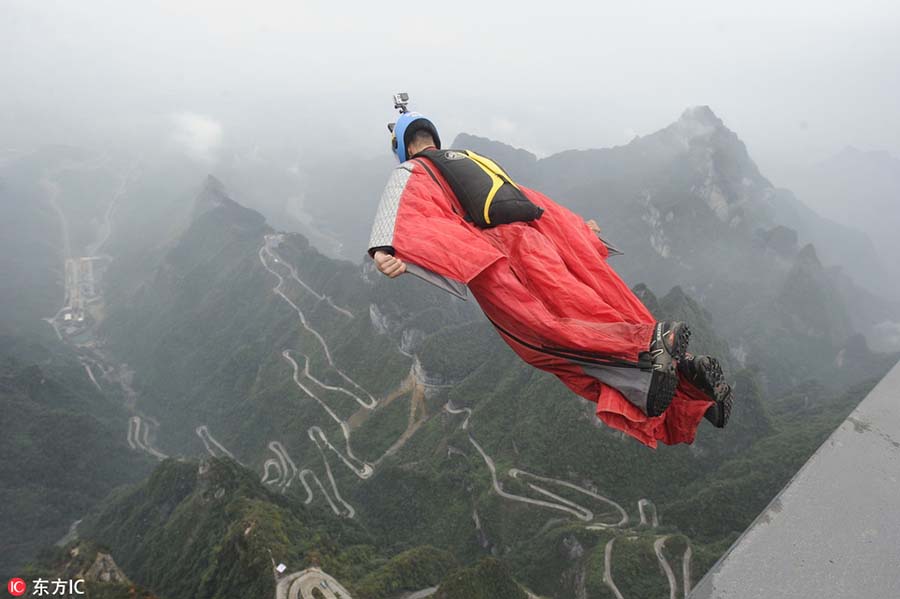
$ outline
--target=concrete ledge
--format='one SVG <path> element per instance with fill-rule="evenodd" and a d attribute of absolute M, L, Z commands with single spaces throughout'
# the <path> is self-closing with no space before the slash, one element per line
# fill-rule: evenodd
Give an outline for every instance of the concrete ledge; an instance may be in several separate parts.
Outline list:
<path fill-rule="evenodd" d="M 844 599 L 849 597 L 900 598 L 900 367 L 898 363 L 815 453 L 787 485 L 694 589 L 690 599 L 765 599 L 787 598 Z"/>

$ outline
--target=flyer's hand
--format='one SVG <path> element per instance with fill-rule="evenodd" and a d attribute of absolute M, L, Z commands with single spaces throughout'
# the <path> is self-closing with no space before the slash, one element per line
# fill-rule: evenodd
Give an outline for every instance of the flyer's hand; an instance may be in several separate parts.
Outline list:
<path fill-rule="evenodd" d="M 388 253 L 383 251 L 376 251 L 373 258 L 377 268 L 380 272 L 389 277 L 394 278 L 406 272 L 407 267 L 404 262 Z"/>
<path fill-rule="evenodd" d="M 586 221 L 586 224 L 590 230 L 591 230 L 595 233 L 600 234 L 601 230 L 598 224 L 595 220 L 591 219 Z"/>

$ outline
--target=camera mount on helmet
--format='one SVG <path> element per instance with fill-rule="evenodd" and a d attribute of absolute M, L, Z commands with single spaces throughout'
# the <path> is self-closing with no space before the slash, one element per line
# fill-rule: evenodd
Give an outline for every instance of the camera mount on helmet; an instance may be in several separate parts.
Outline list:
<path fill-rule="evenodd" d="M 405 92 L 399 92 L 393 95 L 394 107 L 399 111 L 401 115 L 408 112 L 409 95 Z M 396 123 L 392 122 L 387 124 L 389 132 L 393 133 Z"/>
<path fill-rule="evenodd" d="M 393 95 L 394 104 L 394 108 L 398 110 L 402 114 L 408 112 L 408 107 L 409 97 L 408 93 L 404 92 L 400 92 Z"/>

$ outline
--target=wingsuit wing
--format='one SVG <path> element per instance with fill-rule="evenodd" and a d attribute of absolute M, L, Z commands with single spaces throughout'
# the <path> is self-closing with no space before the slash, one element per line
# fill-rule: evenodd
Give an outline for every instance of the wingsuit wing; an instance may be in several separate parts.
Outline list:
<path fill-rule="evenodd" d="M 458 296 L 465 296 L 464 285 L 490 265 L 503 257 L 502 253 L 485 239 L 474 225 L 465 221 L 462 209 L 451 195 L 445 192 L 445 187 L 421 164 L 415 161 L 406 161 L 393 170 L 381 198 L 369 243 L 369 255 L 380 249 L 391 253 L 414 267 L 409 272 Z"/>
<path fill-rule="evenodd" d="M 598 233 L 597 236 L 599 240 L 603 243 L 607 250 L 608 254 L 610 257 L 614 256 L 623 255 L 623 252 L 609 242 L 605 239 Z"/>

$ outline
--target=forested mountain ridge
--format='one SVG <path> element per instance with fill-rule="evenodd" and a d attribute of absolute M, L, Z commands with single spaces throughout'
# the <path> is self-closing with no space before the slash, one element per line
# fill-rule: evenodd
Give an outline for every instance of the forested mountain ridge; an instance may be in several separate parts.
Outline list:
<path fill-rule="evenodd" d="M 608 590 L 594 564 L 602 563 L 606 545 L 627 530 L 638 534 L 638 544 L 617 540 L 627 563 L 656 563 L 653 543 L 669 535 L 672 548 L 692 541 L 678 530 L 707 531 L 707 515 L 686 509 L 692 497 L 681 490 L 704 483 L 734 460 L 752 459 L 784 435 L 782 422 L 773 423 L 756 375 L 747 370 L 734 375 L 740 404 L 733 425 L 725 436 L 705 426 L 694 447 L 663 448 L 648 459 L 646 449 L 597 424 L 590 405 L 572 396 L 556 379 L 525 367 L 471 306 L 409 277 L 391 281 L 364 267 L 323 257 L 300 236 L 275 233 L 259 217 L 230 200 L 221 183 L 207 181 L 192 223 L 170 244 L 152 275 L 142 283 L 123 286 L 135 290 L 131 300 L 111 309 L 101 328 L 107 346 L 135 367 L 141 408 L 159 420 L 158 445 L 167 454 L 204 452 L 237 460 L 256 471 L 264 486 L 322 516 L 362 524 L 377 555 L 388 556 L 431 544 L 465 564 L 485 554 L 503 556 L 517 579 L 543 595 L 565 597 L 576 591 L 602 597 Z M 827 430 L 821 424 L 785 453 L 783 468 L 776 468 L 753 495 L 716 519 L 715 533 L 692 545 L 701 572 L 763 505 Z M 728 351 L 709 314 L 679 288 L 658 300 L 644 287 L 640 296 L 662 317 L 689 317 L 697 330 L 697 350 Z M 165 569 L 155 558 L 100 536 L 137 572 Z M 822 389 L 819 397 L 833 426 L 858 395 L 843 397 Z M 666 579 L 618 577 L 619 589 L 666 588 Z M 312 566 L 310 558 L 287 549 L 290 569 Z M 363 569 L 346 573 L 346 585 L 362 584 Z M 571 501 L 550 501 L 536 486 Z M 107 281 L 115 287 L 118 275 L 113 269 Z M 563 550 L 560 560 L 545 559 Z"/>
<path fill-rule="evenodd" d="M 101 438 L 115 440 L 115 453 L 147 466 L 148 456 L 183 456 L 163 462 L 150 479 L 98 501 L 109 487 L 98 486 L 80 535 L 110 549 L 131 579 L 162 596 L 239 596 L 273 592 L 272 560 L 285 561 L 290 573 L 319 564 L 360 597 L 386 597 L 443 583 L 448 598 L 468 591 L 459 581 L 472 574 L 516 597 L 517 582 L 546 597 L 614 597 L 609 581 L 626 596 L 662 595 L 671 587 L 662 564 L 693 563 L 695 579 L 726 548 L 895 358 L 873 353 L 857 334 L 817 252 L 774 225 L 763 233 L 748 225 L 737 237 L 719 237 L 732 257 L 748 246 L 762 252 L 753 273 L 766 283 L 760 287 L 700 287 L 687 276 L 685 286 L 641 285 L 635 290 L 657 317 L 687 319 L 696 331 L 693 349 L 724 355 L 738 401 L 733 422 L 724 434 L 703 423 L 696 444 L 651 451 L 597 423 L 592 405 L 575 397 L 554 378 L 524 366 L 481 316 L 474 302 L 462 302 L 410 276 L 388 281 L 370 264 L 329 259 L 300 234 L 277 232 L 257 213 L 231 198 L 225 183 L 208 177 L 189 201 L 165 195 L 155 201 L 172 209 L 154 212 L 147 234 L 127 243 L 120 231 L 135 232 L 148 212 L 147 195 L 121 198 L 108 248 L 113 255 L 102 277 L 102 310 L 93 310 L 91 335 L 62 333 L 95 368 L 66 374 L 120 403 Z M 614 267 L 653 275 L 660 261 L 627 248 Z M 714 205 L 671 193 L 670 210 L 707 211 L 718 220 Z M 766 207 L 750 191 L 727 209 L 742 218 Z M 669 229 L 684 222 L 673 217 L 663 231 L 674 240 L 697 233 Z M 733 321 L 711 309 L 735 297 Z M 730 332 L 736 321 L 756 323 L 738 336 Z M 627 230 L 628 219 L 620 229 L 612 212 L 605 229 Z M 679 255 L 677 268 L 686 269 L 693 254 Z M 674 582 L 680 593 L 691 583 L 681 575 Z M 10 467 L 28 467 L 24 456 Z M 716 230 L 732 230 L 728 218 Z"/>

